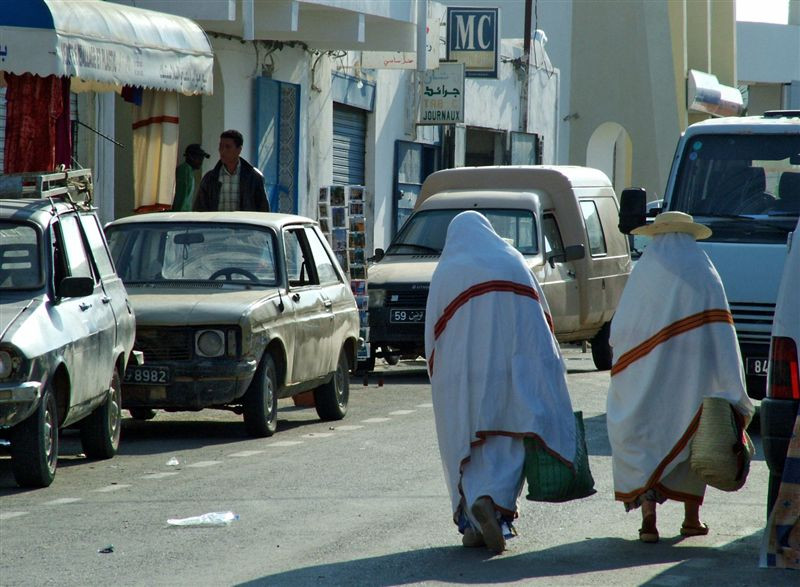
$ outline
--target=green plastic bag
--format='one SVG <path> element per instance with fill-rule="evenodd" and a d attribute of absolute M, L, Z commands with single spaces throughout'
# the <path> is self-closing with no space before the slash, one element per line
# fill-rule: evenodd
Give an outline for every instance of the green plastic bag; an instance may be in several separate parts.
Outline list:
<path fill-rule="evenodd" d="M 524 441 L 526 452 L 524 472 L 528 485 L 527 499 L 532 501 L 555 502 L 564 502 L 582 498 L 595 494 L 594 481 L 589 466 L 582 412 L 574 412 L 576 432 L 576 449 L 574 469 L 544 449 L 538 440 L 527 438 Z"/>

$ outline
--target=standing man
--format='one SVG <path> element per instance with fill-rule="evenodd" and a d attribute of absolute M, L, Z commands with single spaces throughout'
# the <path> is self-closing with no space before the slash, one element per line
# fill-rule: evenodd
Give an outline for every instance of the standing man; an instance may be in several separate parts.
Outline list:
<path fill-rule="evenodd" d="M 225 130 L 220 136 L 219 149 L 220 160 L 214 168 L 203 176 L 192 209 L 196 211 L 235 211 L 239 210 L 269 212 L 269 203 L 265 191 L 263 174 L 240 156 L 243 143 L 243 136 L 238 130 Z"/>
<path fill-rule="evenodd" d="M 211 157 L 199 144 L 191 144 L 186 147 L 184 154 L 185 161 L 176 167 L 176 176 L 175 193 L 172 206 L 172 211 L 191 211 L 195 188 L 195 171 L 201 168 L 203 159 Z"/>

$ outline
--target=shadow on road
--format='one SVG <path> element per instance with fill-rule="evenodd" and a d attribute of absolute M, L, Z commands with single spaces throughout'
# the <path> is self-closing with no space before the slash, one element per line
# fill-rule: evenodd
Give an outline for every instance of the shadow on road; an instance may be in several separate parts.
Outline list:
<path fill-rule="evenodd" d="M 656 545 L 643 544 L 637 541 L 618 538 L 592 538 L 539 551 L 514 554 L 512 541 L 506 554 L 492 558 L 484 548 L 466 549 L 459 546 L 422 549 L 382 556 L 308 567 L 262 577 L 238 585 L 248 587 L 264 585 L 297 585 L 316 584 L 335 585 L 368 584 L 377 587 L 415 583 L 476 584 L 523 583 L 527 580 L 544 579 L 551 577 L 573 577 L 573 584 L 589 584 L 602 578 L 579 577 L 586 574 L 631 569 L 630 581 L 623 584 L 642 584 L 663 585 L 691 583 L 693 578 L 700 584 L 708 584 L 709 574 L 713 573 L 715 583 L 730 585 L 774 585 L 779 578 L 774 571 L 756 568 L 760 531 L 720 548 L 701 546 L 675 546 L 681 538 L 664 540 Z M 649 581 L 645 568 L 651 565 L 674 565 Z"/>

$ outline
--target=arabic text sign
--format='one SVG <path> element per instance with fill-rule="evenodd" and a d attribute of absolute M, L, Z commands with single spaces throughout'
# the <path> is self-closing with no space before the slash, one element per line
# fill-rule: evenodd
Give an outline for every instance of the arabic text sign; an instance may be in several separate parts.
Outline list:
<path fill-rule="evenodd" d="M 422 78 L 418 123 L 423 125 L 464 123 L 464 63 L 440 63 L 439 68 L 434 70 L 429 70 L 423 73 Z"/>
<path fill-rule="evenodd" d="M 363 51 L 361 58 L 361 67 L 379 69 L 417 69 L 417 57 L 416 52 L 402 51 Z M 439 61 L 439 48 L 440 20 L 429 19 L 426 28 L 426 39 L 427 69 L 437 68 Z"/>
<path fill-rule="evenodd" d="M 464 63 L 466 67 L 466 76 L 471 77 L 482 77 L 497 78 L 498 36 L 498 8 L 463 8 L 447 7 L 447 59 Z"/>

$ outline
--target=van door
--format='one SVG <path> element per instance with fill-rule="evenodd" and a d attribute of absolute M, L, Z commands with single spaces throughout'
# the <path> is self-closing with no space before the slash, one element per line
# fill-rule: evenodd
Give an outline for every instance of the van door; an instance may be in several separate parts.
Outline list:
<path fill-rule="evenodd" d="M 561 340 L 561 336 L 579 330 L 580 326 L 580 304 L 579 289 L 575 271 L 574 262 L 557 262 L 552 265 L 546 260 L 552 255 L 563 253 L 564 249 L 563 241 L 556 217 L 552 212 L 545 212 L 542 217 L 542 229 L 544 240 L 544 256 L 545 262 L 536 275 L 545 294 L 553 318 L 556 336 Z"/>
<path fill-rule="evenodd" d="M 611 320 L 630 271 L 629 252 L 625 238 L 618 230 L 618 209 L 614 197 L 597 197 L 590 199 L 580 199 L 580 206 L 587 234 L 589 249 L 586 253 L 585 264 L 587 274 L 584 290 L 581 294 L 582 306 L 582 321 L 586 327 L 598 327 Z"/>

